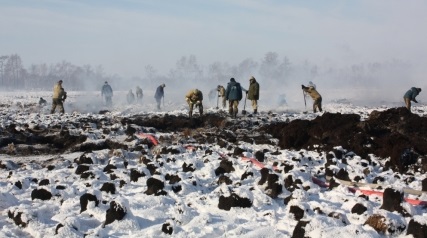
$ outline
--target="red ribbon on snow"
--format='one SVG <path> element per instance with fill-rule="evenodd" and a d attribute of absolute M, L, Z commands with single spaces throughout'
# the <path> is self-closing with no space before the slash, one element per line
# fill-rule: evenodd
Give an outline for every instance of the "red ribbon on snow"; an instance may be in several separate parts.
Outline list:
<path fill-rule="evenodd" d="M 138 133 L 137 136 L 138 137 L 142 139 L 149 139 L 155 146 L 159 144 L 158 141 L 153 135 L 145 133 Z"/>
<path fill-rule="evenodd" d="M 383 197 L 383 192 L 380 191 L 370 190 L 361 189 L 353 187 L 348 187 L 348 190 L 353 193 L 355 193 L 358 191 L 365 195 L 369 196 L 373 195 L 381 197 Z M 417 200 L 415 199 L 405 198 L 405 201 L 413 205 L 427 205 L 427 201 Z M 321 187 L 326 188 L 330 185 L 321 180 L 314 177 L 312 177 L 312 180 L 313 182 Z"/>
<path fill-rule="evenodd" d="M 241 157 L 242 160 L 245 161 L 249 161 L 253 164 L 262 169 L 263 168 L 266 166 L 261 162 L 254 158 L 245 157 Z M 277 170 L 277 167 L 275 166 L 273 166 L 273 170 Z"/>
<path fill-rule="evenodd" d="M 353 187 L 348 187 L 349 191 L 353 193 L 355 193 L 358 191 L 365 195 L 375 195 L 381 197 L 383 197 L 383 192 L 372 190 L 366 190 Z M 265 165 L 261 162 L 253 158 L 246 157 L 242 157 L 240 158 L 244 161 L 249 161 L 256 166 L 260 168 L 260 169 L 265 168 Z M 415 199 L 405 198 L 405 201 L 412 205 L 427 205 L 427 201 L 424 201 Z M 312 181 L 319 186 L 324 188 L 328 188 L 329 184 L 321 180 L 314 177 L 312 177 Z M 277 171 L 277 169 L 276 165 L 272 168 Z M 226 156 L 221 154 L 219 155 L 223 158 Z"/>

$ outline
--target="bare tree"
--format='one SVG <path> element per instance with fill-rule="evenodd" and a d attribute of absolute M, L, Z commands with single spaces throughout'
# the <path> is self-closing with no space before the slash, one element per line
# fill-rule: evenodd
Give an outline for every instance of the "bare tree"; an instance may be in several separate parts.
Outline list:
<path fill-rule="evenodd" d="M 184 56 L 176 63 L 177 69 L 175 75 L 178 78 L 174 78 L 179 81 L 185 80 L 194 81 L 200 81 L 203 77 L 203 71 L 199 65 L 198 65 L 196 57 L 194 55 L 190 55 L 188 58 Z"/>
<path fill-rule="evenodd" d="M 228 64 L 219 62 L 215 62 L 208 66 L 208 78 L 210 81 L 219 82 L 217 83 L 225 82 L 227 81 L 231 74 L 231 68 Z"/>
<path fill-rule="evenodd" d="M 8 85 L 9 87 L 16 88 L 20 86 L 24 85 L 24 80 L 22 76 L 22 74 L 24 70 L 23 68 L 21 59 L 19 55 L 15 54 L 12 54 L 7 60 L 5 67 L 5 85 Z"/>
<path fill-rule="evenodd" d="M 258 71 L 257 69 L 258 67 L 258 63 L 253 60 L 249 58 L 244 60 L 238 65 L 239 66 L 233 68 L 233 73 L 234 77 L 239 78 L 243 78 L 247 79 L 252 75 L 253 75 Z"/>
<path fill-rule="evenodd" d="M 1 85 L 5 85 L 4 75 L 5 73 L 5 66 L 6 60 L 7 60 L 9 56 L 0 56 L 0 79 Z"/>

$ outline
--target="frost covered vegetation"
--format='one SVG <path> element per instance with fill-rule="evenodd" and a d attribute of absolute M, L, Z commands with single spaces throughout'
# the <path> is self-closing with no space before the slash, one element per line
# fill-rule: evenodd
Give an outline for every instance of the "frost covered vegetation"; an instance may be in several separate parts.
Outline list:
<path fill-rule="evenodd" d="M 0 226 L 0 236 L 9 237 L 262 237 L 404 237 L 409 234 L 419 238 L 427 235 L 427 218 L 426 214 L 427 192 L 427 140 L 427 106 L 413 107 L 414 113 L 410 114 L 405 108 L 363 107 L 340 103 L 324 103 L 325 113 L 312 114 L 289 110 L 262 111 L 258 116 L 247 115 L 231 120 L 224 111 L 208 106 L 204 116 L 189 119 L 186 107 L 180 102 L 166 102 L 169 111 L 157 112 L 154 104 L 122 106 L 98 113 L 76 101 L 72 93 L 66 105 L 67 114 L 47 114 L 48 108 L 41 108 L 33 102 L 40 94 L 33 97 L 15 95 L 1 99 L 0 137 Z"/>

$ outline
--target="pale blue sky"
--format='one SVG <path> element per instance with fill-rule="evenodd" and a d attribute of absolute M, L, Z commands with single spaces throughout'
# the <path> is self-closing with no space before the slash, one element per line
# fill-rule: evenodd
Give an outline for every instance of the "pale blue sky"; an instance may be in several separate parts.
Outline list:
<path fill-rule="evenodd" d="M 154 0 L 150 1 L 124 0 L 119 1 L 107 0 L 0 0 L 0 55 L 19 54 L 27 67 L 32 63 L 54 63 L 66 60 L 78 65 L 89 64 L 94 66 L 103 65 L 107 73 L 117 73 L 124 76 L 143 75 L 145 66 L 149 64 L 160 71 L 165 71 L 175 66 L 176 61 L 183 56 L 195 55 L 200 63 L 206 66 L 216 61 L 236 64 L 247 58 L 259 60 L 269 51 L 277 52 L 280 57 L 288 56 L 293 61 L 308 59 L 314 62 L 331 61 L 339 63 L 384 60 L 396 58 L 416 62 L 426 66 L 427 42 L 427 0 L 313 0 L 309 1 L 297 0 L 271 0 L 263 1 L 241 0 Z"/>

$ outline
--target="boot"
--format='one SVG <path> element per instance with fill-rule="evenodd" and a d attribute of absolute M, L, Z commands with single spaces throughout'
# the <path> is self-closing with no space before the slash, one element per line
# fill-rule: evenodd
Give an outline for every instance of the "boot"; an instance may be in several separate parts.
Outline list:
<path fill-rule="evenodd" d="M 192 113 L 194 112 L 190 111 L 189 112 L 189 117 L 192 118 Z"/>
<path fill-rule="evenodd" d="M 254 113 L 252 114 L 257 114 L 257 109 L 254 109 Z"/>

